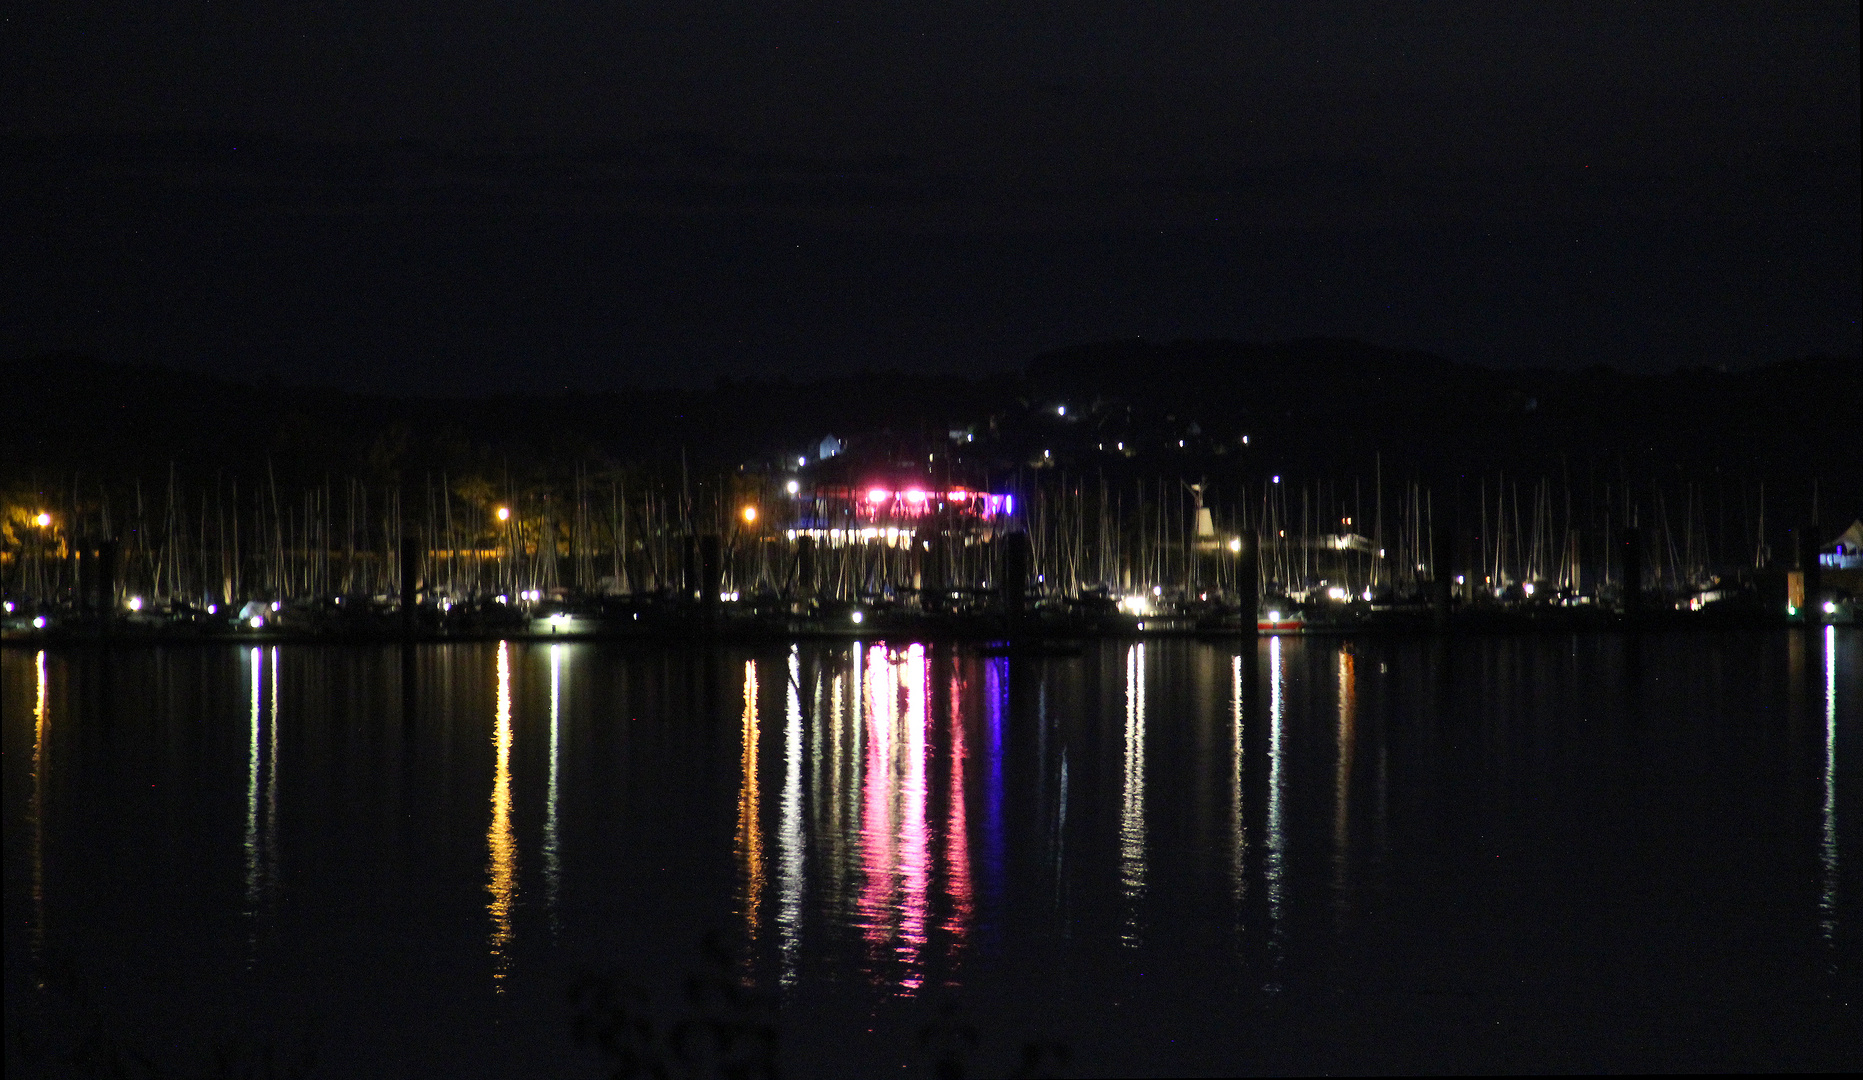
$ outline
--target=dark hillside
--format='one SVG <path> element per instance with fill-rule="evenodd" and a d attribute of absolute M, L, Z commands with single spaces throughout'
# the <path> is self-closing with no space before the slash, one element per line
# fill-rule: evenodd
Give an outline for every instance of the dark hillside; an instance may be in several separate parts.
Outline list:
<path fill-rule="evenodd" d="M 677 468 L 683 454 L 695 470 L 756 466 L 813 451 L 821 437 L 937 449 L 952 429 L 973 433 L 960 451 L 993 469 L 1045 466 L 1118 475 L 1182 474 L 1251 482 L 1264 473 L 1367 478 L 1380 458 L 1387 476 L 1443 483 L 1493 472 L 1629 482 L 1769 483 L 1768 500 L 1781 513 L 1807 513 L 1813 478 L 1829 518 L 1863 509 L 1863 381 L 1856 359 L 1806 359 L 1735 372 L 1694 369 L 1641 377 L 1610 371 L 1493 370 L 1346 340 L 1316 339 L 1274 344 L 1109 342 L 1055 351 L 1033 359 L 1022 376 L 979 380 L 882 372 L 811 382 L 725 381 L 709 390 L 492 398 L 394 398 L 224 380 L 66 355 L 0 363 L 5 396 L 0 472 L 9 487 L 64 487 L 75 477 L 157 480 L 172 467 L 185 478 L 275 474 L 280 483 L 340 474 L 384 481 L 404 473 L 562 475 L 571 466 Z"/>

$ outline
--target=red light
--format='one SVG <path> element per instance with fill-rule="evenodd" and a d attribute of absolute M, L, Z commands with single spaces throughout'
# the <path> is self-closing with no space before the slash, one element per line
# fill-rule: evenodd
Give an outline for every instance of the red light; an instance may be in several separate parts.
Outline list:
<path fill-rule="evenodd" d="M 867 495 L 867 500 L 871 503 L 878 504 L 889 500 L 890 494 L 887 490 L 876 487 L 868 490 Z"/>

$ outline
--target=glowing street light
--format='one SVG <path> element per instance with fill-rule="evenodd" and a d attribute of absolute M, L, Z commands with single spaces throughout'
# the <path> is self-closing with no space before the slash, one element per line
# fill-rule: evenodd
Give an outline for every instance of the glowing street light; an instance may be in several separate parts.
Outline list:
<path fill-rule="evenodd" d="M 785 486 L 787 493 L 793 496 L 799 493 L 800 485 L 798 481 L 794 480 L 789 480 Z"/>
<path fill-rule="evenodd" d="M 51 515 L 46 512 L 41 512 L 34 517 L 33 521 L 35 525 L 41 528 L 49 527 L 51 523 Z"/>
<path fill-rule="evenodd" d="M 758 517 L 758 510 L 756 506 L 752 505 L 745 505 L 741 511 L 741 517 L 746 524 L 754 524 Z"/>
<path fill-rule="evenodd" d="M 503 522 L 508 521 L 511 513 L 509 507 L 500 506 L 495 509 L 495 515 L 498 521 Z"/>

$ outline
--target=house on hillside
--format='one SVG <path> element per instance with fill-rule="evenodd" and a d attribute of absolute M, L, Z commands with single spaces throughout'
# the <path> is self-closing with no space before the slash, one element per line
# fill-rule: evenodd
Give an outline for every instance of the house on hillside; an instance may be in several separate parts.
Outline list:
<path fill-rule="evenodd" d="M 1818 560 L 1821 567 L 1839 570 L 1863 570 L 1863 521 L 1855 521 L 1833 541 L 1819 548 Z"/>

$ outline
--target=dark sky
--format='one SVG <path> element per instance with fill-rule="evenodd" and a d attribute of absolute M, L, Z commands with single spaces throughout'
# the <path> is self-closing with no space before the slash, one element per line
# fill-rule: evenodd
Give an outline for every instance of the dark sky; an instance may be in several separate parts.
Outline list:
<path fill-rule="evenodd" d="M 5 160 L 0 352 L 78 348 L 103 357 L 398 391 L 589 387 L 885 366 L 976 372 L 1016 366 L 1043 348 L 1110 337 L 1347 335 L 1492 364 L 1739 365 L 1802 353 L 1858 350 L 1861 262 L 1858 4 L 1518 4 L 936 2 L 304 2 L 94 3 L 10 3 L 0 25 L 0 134 Z"/>

